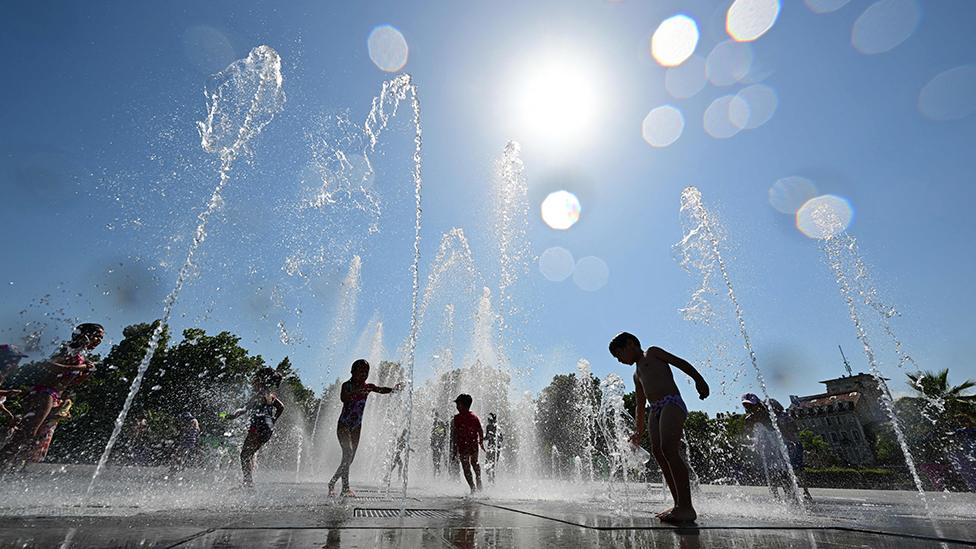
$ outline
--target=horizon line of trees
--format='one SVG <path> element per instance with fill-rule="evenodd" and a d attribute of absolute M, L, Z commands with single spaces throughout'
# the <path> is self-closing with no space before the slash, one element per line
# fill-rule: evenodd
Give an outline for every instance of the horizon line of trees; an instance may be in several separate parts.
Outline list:
<path fill-rule="evenodd" d="M 253 355 L 240 345 L 240 337 L 224 330 L 212 336 L 198 328 L 184 329 L 181 341 L 174 342 L 166 326 L 112 456 L 113 463 L 166 464 L 180 433 L 179 416 L 189 411 L 199 422 L 204 446 L 224 449 L 237 443 L 231 433 L 241 426 L 229 425 L 220 414 L 240 407 L 247 399 L 252 375 L 267 364 L 261 354 Z M 98 365 L 91 377 L 64 396 L 73 400 L 72 417 L 59 425 L 47 459 L 54 462 L 95 463 L 106 444 L 157 322 L 132 324 L 123 330 L 123 338 L 103 356 L 91 356 Z M 907 373 L 911 394 L 895 400 L 895 410 L 913 455 L 918 462 L 950 472 L 959 470 L 958 456 L 973 455 L 973 434 L 976 429 L 976 382 L 968 379 L 957 385 L 950 384 L 948 370 Z M 591 374 L 589 389 L 577 379 L 577 373 L 557 374 L 532 401 L 534 422 L 543 472 L 567 476 L 574 470 L 573 459 L 590 449 L 595 457 L 595 470 L 608 471 L 608 436 L 594 420 L 581 418 L 582 405 L 598 411 L 602 398 L 600 380 Z M 711 418 L 706 412 L 690 411 L 686 423 L 687 455 L 701 482 L 749 479 L 748 463 L 754 463 L 747 443 L 742 411 L 721 412 Z M 278 393 L 287 406 L 279 425 L 309 431 L 321 404 L 313 389 L 304 384 L 287 355 L 274 367 L 285 378 Z M 825 468 L 849 465 L 834 453 L 829 442 L 809 431 L 799 432 L 808 467 Z M 904 469 L 904 456 L 890 428 L 872 433 L 870 443 L 878 466 Z M 6 383 L 11 387 L 31 385 L 32 363 L 24 364 Z M 634 417 L 633 391 L 624 396 L 625 409 Z M 959 478 L 951 478 L 949 485 L 959 486 Z M 17 401 L 8 404 L 16 414 Z M 136 428 L 141 421 L 146 428 Z"/>

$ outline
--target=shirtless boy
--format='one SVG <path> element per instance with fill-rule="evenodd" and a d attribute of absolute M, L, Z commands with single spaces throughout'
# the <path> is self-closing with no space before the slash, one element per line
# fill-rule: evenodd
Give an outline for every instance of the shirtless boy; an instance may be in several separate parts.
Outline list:
<path fill-rule="evenodd" d="M 700 399 L 705 399 L 709 394 L 709 387 L 699 372 L 688 362 L 658 347 L 651 347 L 645 352 L 636 336 L 623 331 L 612 339 L 609 345 L 610 352 L 620 363 L 636 366 L 635 375 L 636 431 L 630 440 L 635 445 L 639 443 L 646 429 L 649 433 L 653 454 L 661 469 L 675 502 L 675 507 L 658 515 L 663 522 L 674 523 L 685 523 L 694 521 L 698 516 L 692 504 L 688 467 L 680 455 L 680 448 L 684 425 L 688 411 L 674 380 L 671 367 L 679 369 L 694 380 Z M 648 401 L 650 406 L 650 417 L 645 420 L 645 405 Z"/>

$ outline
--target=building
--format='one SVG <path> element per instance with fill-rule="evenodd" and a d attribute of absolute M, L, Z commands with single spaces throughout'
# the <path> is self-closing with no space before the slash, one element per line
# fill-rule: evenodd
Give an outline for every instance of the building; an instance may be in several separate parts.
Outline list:
<path fill-rule="evenodd" d="M 788 410 L 791 417 L 795 420 L 798 430 L 808 430 L 822 437 L 830 446 L 838 458 L 852 465 L 871 465 L 876 463 L 871 441 L 876 433 L 887 425 L 887 417 L 881 401 L 883 388 L 874 376 L 859 373 L 819 382 L 826 385 L 826 392 L 802 397 L 790 395 L 791 404 Z"/>

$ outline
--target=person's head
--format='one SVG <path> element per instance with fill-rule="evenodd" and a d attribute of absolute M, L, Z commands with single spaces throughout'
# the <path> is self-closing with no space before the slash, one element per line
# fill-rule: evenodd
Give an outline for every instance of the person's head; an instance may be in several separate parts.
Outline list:
<path fill-rule="evenodd" d="M 497 417 L 495 413 L 489 413 L 487 417 L 487 421 L 490 423 L 494 423 L 497 421 Z"/>
<path fill-rule="evenodd" d="M 761 399 L 755 394 L 751 393 L 747 393 L 741 396 L 741 402 L 744 409 L 748 412 L 752 412 L 762 410 L 763 406 Z"/>
<path fill-rule="evenodd" d="M 189 411 L 185 411 L 180 414 L 179 418 L 182 423 L 189 423 L 193 421 L 195 419 L 193 414 Z"/>
<path fill-rule="evenodd" d="M 265 367 L 256 372 L 252 380 L 252 385 L 256 390 L 269 389 L 275 389 L 281 384 L 283 377 L 281 373 L 269 367 Z"/>
<path fill-rule="evenodd" d="M 80 348 L 87 350 L 95 349 L 103 340 L 105 331 L 102 325 L 95 323 L 82 323 L 75 327 L 71 339 L 71 347 Z"/>
<path fill-rule="evenodd" d="M 644 355 L 640 342 L 637 337 L 628 332 L 621 332 L 612 339 L 609 345 L 609 351 L 620 363 L 630 365 L 635 365 Z"/>
<path fill-rule="evenodd" d="M 455 401 L 458 411 L 469 411 L 471 407 L 473 400 L 470 394 L 459 394 Z"/>
<path fill-rule="evenodd" d="M 18 366 L 21 359 L 26 357 L 28 355 L 21 353 L 17 347 L 12 345 L 4 344 L 0 346 L 0 381 L 13 370 Z"/>
<path fill-rule="evenodd" d="M 360 383 L 365 382 L 368 377 L 370 369 L 370 365 L 368 361 L 364 359 L 358 359 L 352 363 L 351 372 L 352 380 Z"/>

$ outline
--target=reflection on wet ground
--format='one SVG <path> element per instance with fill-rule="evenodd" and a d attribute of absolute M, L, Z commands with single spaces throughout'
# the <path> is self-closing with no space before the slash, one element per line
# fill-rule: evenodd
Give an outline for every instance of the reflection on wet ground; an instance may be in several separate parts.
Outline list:
<path fill-rule="evenodd" d="M 922 547 L 976 546 L 976 531 L 972 519 L 976 495 L 951 493 L 935 502 L 940 507 L 935 525 L 922 511 L 913 493 L 845 490 L 814 490 L 815 503 L 803 515 L 788 511 L 755 488 L 705 486 L 698 498 L 701 516 L 695 527 L 673 528 L 656 521 L 652 512 L 662 506 L 659 486 L 636 487 L 626 500 L 610 501 L 597 485 L 582 490 L 573 501 L 528 499 L 496 489 L 475 500 L 418 488 L 404 501 L 375 487 L 361 487 L 357 498 L 330 503 L 322 483 L 265 483 L 252 495 L 219 484 L 203 492 L 190 487 L 149 495 L 138 493 L 130 483 L 117 485 L 115 494 L 84 504 L 63 495 L 72 491 L 63 485 L 60 493 L 9 491 L 19 484 L 7 482 L 0 497 L 0 547 L 38 548 L 139 547 L 238 547 L 325 548 L 378 547 L 536 548 L 565 547 L 609 548 L 840 547 Z M 406 516 L 399 517 L 402 502 Z"/>

